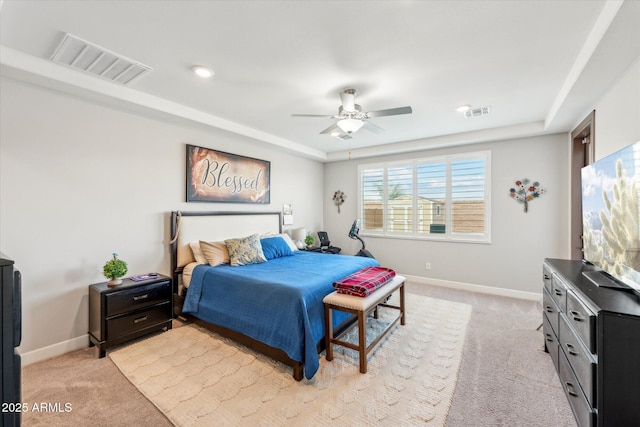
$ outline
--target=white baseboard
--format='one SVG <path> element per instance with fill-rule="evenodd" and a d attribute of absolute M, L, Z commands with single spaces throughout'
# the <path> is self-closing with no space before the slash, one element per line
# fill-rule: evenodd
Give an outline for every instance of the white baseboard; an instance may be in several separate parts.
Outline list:
<path fill-rule="evenodd" d="M 474 284 L 437 279 L 425 277 L 402 274 L 408 281 L 421 284 L 425 284 L 450 288 L 474 292 L 489 294 L 535 301 L 540 301 L 542 298 L 542 293 L 529 292 Z"/>
<path fill-rule="evenodd" d="M 20 353 L 22 366 L 24 366 L 61 355 L 65 353 L 87 347 L 89 342 L 88 334 L 68 340 L 24 353 Z"/>
<path fill-rule="evenodd" d="M 542 297 L 542 293 L 527 292 L 481 285 L 458 282 L 412 275 L 402 274 L 410 282 L 444 287 L 474 292 L 489 294 L 535 301 L 540 301 Z M 21 354 L 22 366 L 24 366 L 54 357 L 61 355 L 65 353 L 83 348 L 88 345 L 88 334 L 62 342 Z"/>

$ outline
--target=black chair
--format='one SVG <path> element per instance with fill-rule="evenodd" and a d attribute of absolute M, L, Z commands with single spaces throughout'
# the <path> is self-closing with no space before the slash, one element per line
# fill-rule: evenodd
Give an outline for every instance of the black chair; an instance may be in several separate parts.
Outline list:
<path fill-rule="evenodd" d="M 325 253 L 335 254 L 339 254 L 341 250 L 341 248 L 333 246 L 332 247 L 327 233 L 323 231 L 320 231 L 317 233 L 320 241 L 320 252 Z"/>

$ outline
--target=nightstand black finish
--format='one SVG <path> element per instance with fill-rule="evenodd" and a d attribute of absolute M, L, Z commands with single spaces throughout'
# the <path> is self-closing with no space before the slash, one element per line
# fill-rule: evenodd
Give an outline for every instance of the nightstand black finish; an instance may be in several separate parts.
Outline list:
<path fill-rule="evenodd" d="M 106 282 L 89 285 L 89 346 L 99 346 L 99 358 L 104 357 L 108 348 L 145 335 L 164 329 L 168 330 L 172 328 L 172 319 L 173 295 L 171 278 L 159 274 L 158 278 L 137 282 L 125 278 L 120 286 L 109 287 Z"/>

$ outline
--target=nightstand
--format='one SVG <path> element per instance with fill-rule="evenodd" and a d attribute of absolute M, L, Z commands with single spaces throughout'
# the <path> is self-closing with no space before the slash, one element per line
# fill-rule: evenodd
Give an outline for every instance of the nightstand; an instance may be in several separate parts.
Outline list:
<path fill-rule="evenodd" d="M 164 329 L 168 330 L 172 328 L 172 312 L 173 302 L 172 279 L 160 274 L 157 278 L 137 282 L 130 279 L 124 279 L 121 285 L 109 287 L 106 282 L 89 285 L 89 346 L 98 346 L 100 359 L 105 356 L 107 348 L 115 346 L 136 338 Z"/>

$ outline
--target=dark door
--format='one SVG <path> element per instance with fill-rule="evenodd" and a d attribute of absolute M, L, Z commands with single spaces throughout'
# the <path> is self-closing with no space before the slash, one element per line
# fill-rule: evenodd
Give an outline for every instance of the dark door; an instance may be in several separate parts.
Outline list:
<path fill-rule="evenodd" d="M 595 145 L 595 109 L 571 132 L 571 203 L 570 207 L 571 227 L 570 233 L 571 243 L 571 258 L 575 260 L 579 260 L 583 259 L 582 224 L 581 176 L 581 169 L 585 166 L 590 164 L 594 161 Z"/>

